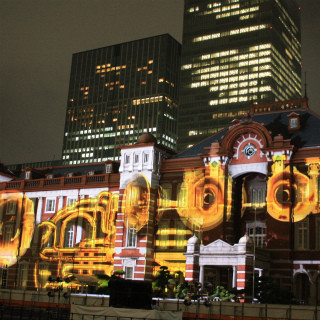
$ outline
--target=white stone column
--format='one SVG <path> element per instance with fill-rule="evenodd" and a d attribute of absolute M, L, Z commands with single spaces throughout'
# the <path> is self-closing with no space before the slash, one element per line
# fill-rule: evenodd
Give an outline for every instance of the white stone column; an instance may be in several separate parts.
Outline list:
<path fill-rule="evenodd" d="M 205 287 L 204 286 L 204 265 L 200 265 L 199 281 L 201 284 L 201 288 Z"/>
<path fill-rule="evenodd" d="M 232 288 L 237 288 L 237 266 L 233 266 L 233 271 L 232 284 Z"/>
<path fill-rule="evenodd" d="M 61 208 L 62 210 L 64 199 L 64 197 L 63 196 L 59 196 L 58 199 L 59 199 L 58 203 L 58 207 L 56 211 L 57 213 Z"/>
<path fill-rule="evenodd" d="M 43 198 L 41 197 L 38 198 L 38 203 L 36 217 L 36 224 L 39 224 L 41 221 L 42 212 L 43 204 Z"/>

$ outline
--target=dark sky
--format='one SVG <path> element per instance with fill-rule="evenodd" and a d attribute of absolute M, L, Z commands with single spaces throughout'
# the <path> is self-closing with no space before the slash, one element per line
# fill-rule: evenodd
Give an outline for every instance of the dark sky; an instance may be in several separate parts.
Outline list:
<path fill-rule="evenodd" d="M 61 157 L 64 124 L 71 59 L 73 53 L 164 33 L 169 33 L 181 43 L 182 39 L 183 0 L 0 0 L 1 10 L 0 16 L 1 22 L 0 76 L 1 82 L 0 145 L 0 161 L 6 164 L 30 162 L 57 159 Z M 309 107 L 320 114 L 320 28 L 319 24 L 320 0 L 300 0 L 302 11 L 302 40 L 303 72 L 307 72 Z"/>

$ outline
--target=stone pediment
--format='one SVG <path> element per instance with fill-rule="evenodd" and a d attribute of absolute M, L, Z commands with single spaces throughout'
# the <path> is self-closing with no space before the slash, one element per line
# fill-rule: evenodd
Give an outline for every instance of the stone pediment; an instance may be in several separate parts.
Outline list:
<path fill-rule="evenodd" d="M 234 246 L 231 245 L 220 239 L 217 240 L 205 246 L 201 245 L 200 248 L 200 253 L 227 253 L 234 252 L 235 250 Z"/>

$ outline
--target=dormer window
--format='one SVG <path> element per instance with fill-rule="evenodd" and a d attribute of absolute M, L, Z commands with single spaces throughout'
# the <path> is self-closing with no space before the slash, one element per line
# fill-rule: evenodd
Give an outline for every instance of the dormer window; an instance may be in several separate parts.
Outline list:
<path fill-rule="evenodd" d="M 298 128 L 298 119 L 296 118 L 291 118 L 290 121 L 290 129 L 294 129 Z"/>
<path fill-rule="evenodd" d="M 288 129 L 291 130 L 299 130 L 300 128 L 300 119 L 299 114 L 298 114 L 294 112 L 289 115 L 288 116 L 289 120 Z"/>
<path fill-rule="evenodd" d="M 112 165 L 111 164 L 107 164 L 106 167 L 106 173 L 111 173 L 112 171 Z"/>
<path fill-rule="evenodd" d="M 26 171 L 25 174 L 25 179 L 30 179 L 31 177 L 31 171 Z"/>

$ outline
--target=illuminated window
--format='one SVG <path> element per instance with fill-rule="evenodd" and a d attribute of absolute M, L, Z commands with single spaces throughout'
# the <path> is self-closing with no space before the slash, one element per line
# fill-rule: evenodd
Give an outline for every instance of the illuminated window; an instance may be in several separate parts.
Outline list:
<path fill-rule="evenodd" d="M 17 202 L 14 200 L 9 201 L 7 203 L 6 214 L 9 215 L 14 215 L 16 214 Z"/>
<path fill-rule="evenodd" d="M 38 279 L 40 287 L 42 288 L 45 287 L 46 283 L 48 280 L 50 271 L 49 270 L 49 264 L 46 262 L 43 262 L 39 263 Z"/>
<path fill-rule="evenodd" d="M 308 249 L 309 245 L 308 244 L 309 231 L 308 222 L 308 218 L 306 218 L 302 221 L 297 222 L 294 224 L 295 228 L 295 237 L 296 241 L 295 245 L 296 249 Z"/>
<path fill-rule="evenodd" d="M 67 201 L 67 206 L 69 206 L 73 204 L 77 201 L 77 199 L 73 197 L 74 198 L 68 198 Z"/>
<path fill-rule="evenodd" d="M 56 200 L 54 199 L 47 199 L 46 202 L 45 212 L 55 212 L 55 210 Z"/>
<path fill-rule="evenodd" d="M 64 247 L 67 248 L 72 248 L 74 244 L 74 235 L 75 227 L 73 222 L 69 222 L 65 230 L 64 243 Z"/>
<path fill-rule="evenodd" d="M 129 226 L 128 224 L 127 233 L 127 247 L 136 247 L 137 243 L 137 234 L 136 230 L 134 226 Z"/>
<path fill-rule="evenodd" d="M 27 287 L 28 275 L 28 263 L 24 262 L 19 264 L 18 275 L 18 281 L 17 285 L 19 289 L 26 289 Z"/>
<path fill-rule="evenodd" d="M 266 223 L 261 221 L 255 221 L 257 222 L 253 222 L 247 223 L 246 227 L 248 236 L 254 240 L 257 247 L 265 247 L 266 243 Z"/>
<path fill-rule="evenodd" d="M 175 230 L 176 230 L 175 240 L 175 244 L 177 248 L 182 248 L 185 246 L 186 234 L 186 229 L 184 223 L 180 221 L 175 221 L 176 226 Z"/>
<path fill-rule="evenodd" d="M 167 220 L 161 220 L 159 223 L 158 229 L 159 239 L 159 247 L 166 248 L 169 246 L 169 222 L 171 221 Z"/>
<path fill-rule="evenodd" d="M 107 164 L 106 167 L 106 173 L 111 173 L 112 169 L 112 165 L 111 164 Z"/>
<path fill-rule="evenodd" d="M 6 246 L 10 244 L 11 242 L 12 237 L 13 239 L 13 232 L 14 228 L 13 224 L 9 223 L 11 224 L 5 224 L 4 228 L 3 237 L 3 242 Z"/>

